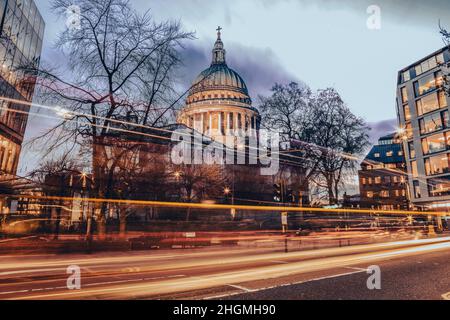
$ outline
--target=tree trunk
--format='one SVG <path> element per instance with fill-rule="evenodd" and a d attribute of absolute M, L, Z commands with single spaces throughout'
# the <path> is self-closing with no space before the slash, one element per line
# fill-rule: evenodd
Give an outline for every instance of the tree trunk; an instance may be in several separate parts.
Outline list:
<path fill-rule="evenodd" d="M 188 207 L 186 213 L 186 222 L 189 222 L 190 217 L 191 209 L 192 208 Z"/>
<path fill-rule="evenodd" d="M 127 215 L 127 210 L 124 208 L 119 208 L 119 238 L 121 239 L 125 239 L 126 235 Z"/>

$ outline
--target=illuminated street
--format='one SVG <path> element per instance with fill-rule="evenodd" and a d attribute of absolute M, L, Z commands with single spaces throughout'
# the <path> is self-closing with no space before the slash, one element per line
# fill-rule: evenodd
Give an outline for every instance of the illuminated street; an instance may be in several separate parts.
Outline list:
<path fill-rule="evenodd" d="M 38 307 L 49 301 L 108 300 L 120 301 L 145 300 L 146 315 L 156 319 L 288 318 L 288 312 L 303 317 L 305 300 L 450 300 L 450 2 L 410 0 L 271 1 L 261 0 L 0 0 L 0 303 L 9 300 L 39 300 Z M 334 308 L 315 306 L 315 312 L 330 311 L 341 314 Z M 293 306 L 295 314 L 282 303 L 303 301 Z M 49 309 L 44 314 L 66 315 Z M 354 313 L 350 306 L 344 314 Z"/>
<path fill-rule="evenodd" d="M 450 284 L 448 278 L 449 266 L 445 262 L 449 259 L 450 237 L 400 241 L 395 242 L 286 253 L 271 249 L 203 249 L 187 251 L 153 252 L 126 254 L 101 254 L 93 256 L 78 255 L 62 256 L 2 256 L 0 277 L 2 299 L 154 299 L 158 298 L 173 299 L 201 299 L 229 297 L 244 298 L 268 299 L 271 291 L 266 291 L 269 287 L 281 294 L 280 299 L 311 298 L 323 299 L 356 298 L 356 292 L 363 298 L 436 298 L 450 291 Z M 367 275 L 356 278 L 362 281 L 358 285 L 351 276 L 357 273 L 365 273 L 367 267 L 374 264 L 381 264 L 388 280 L 391 271 L 410 270 L 403 277 L 408 285 L 400 291 L 394 288 L 390 282 L 382 282 L 387 286 L 382 293 L 376 294 L 367 289 L 366 284 Z M 327 290 L 300 292 L 294 287 L 290 289 L 284 285 L 314 281 L 325 278 L 325 286 L 333 283 L 331 279 L 342 278 L 351 280 L 354 287 L 340 287 L 339 292 Z M 81 289 L 68 291 L 66 285 L 66 268 L 70 265 L 80 265 L 82 273 Z M 430 278 L 443 278 L 434 289 L 421 290 L 427 281 L 418 281 L 418 272 L 422 271 L 415 264 L 437 271 Z M 422 294 L 411 295 L 415 287 Z M 333 298 L 330 294 L 337 294 Z"/>

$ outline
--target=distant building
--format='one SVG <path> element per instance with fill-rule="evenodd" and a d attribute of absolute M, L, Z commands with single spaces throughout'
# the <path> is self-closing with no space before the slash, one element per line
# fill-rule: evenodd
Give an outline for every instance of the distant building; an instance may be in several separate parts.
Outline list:
<path fill-rule="evenodd" d="M 31 75 L 23 72 L 17 68 L 24 65 L 37 65 L 40 60 L 45 23 L 33 0 L 0 0 L 0 176 L 5 180 L 15 176 L 28 117 L 29 105 L 17 103 L 8 99 L 20 100 L 26 102 L 31 102 L 34 92 L 35 78 Z"/>
<path fill-rule="evenodd" d="M 361 169 L 358 173 L 360 189 L 360 206 L 366 208 L 389 210 L 408 209 L 408 202 L 407 177 L 405 161 L 400 137 L 394 133 L 380 138 L 377 145 L 373 146 L 372 148 L 361 164 Z"/>
<path fill-rule="evenodd" d="M 449 99 L 444 90 L 444 77 L 443 70 L 450 59 L 450 50 L 446 47 L 399 71 L 398 75 L 397 98 L 397 104 L 398 120 L 400 128 L 404 129 L 404 145 L 412 203 L 416 207 L 426 209 L 450 207 L 450 172 L 449 168 L 450 154 L 450 126 L 448 105 Z"/>

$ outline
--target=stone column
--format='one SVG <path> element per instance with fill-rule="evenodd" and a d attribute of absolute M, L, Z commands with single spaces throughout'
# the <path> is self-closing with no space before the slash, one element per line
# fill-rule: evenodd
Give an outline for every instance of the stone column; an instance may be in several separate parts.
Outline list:
<path fill-rule="evenodd" d="M 210 112 L 208 112 L 209 118 L 209 135 L 213 134 L 212 133 L 212 113 Z"/>

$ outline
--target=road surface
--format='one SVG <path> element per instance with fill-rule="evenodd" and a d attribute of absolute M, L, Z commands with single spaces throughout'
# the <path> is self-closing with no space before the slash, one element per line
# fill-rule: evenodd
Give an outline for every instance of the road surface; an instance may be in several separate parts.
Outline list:
<path fill-rule="evenodd" d="M 373 244 L 285 253 L 281 250 L 265 249 L 211 248 L 191 250 L 149 251 L 134 253 L 83 255 L 0 256 L 0 299 L 216 299 L 445 299 L 450 291 L 450 237 L 441 237 Z M 370 265 L 380 265 L 382 290 L 367 290 L 366 280 L 369 276 L 366 271 Z M 69 266 L 79 267 L 81 272 L 81 289 L 68 290 L 67 283 Z"/>

